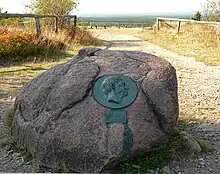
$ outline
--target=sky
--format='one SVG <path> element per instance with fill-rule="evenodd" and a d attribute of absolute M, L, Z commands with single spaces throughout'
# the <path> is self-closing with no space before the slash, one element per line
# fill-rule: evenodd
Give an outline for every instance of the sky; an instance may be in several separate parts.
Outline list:
<path fill-rule="evenodd" d="M 195 12 L 202 9 L 201 4 L 205 2 L 207 0 L 129 0 L 78 0 L 79 4 L 76 11 L 71 12 L 78 15 L 93 14 L 132 14 L 163 13 L 174 13 L 191 12 L 195 11 Z M 2 8 L 10 13 L 24 13 L 28 11 L 24 9 L 26 4 L 28 0 L 0 0 L 0 7 L 4 7 Z"/>

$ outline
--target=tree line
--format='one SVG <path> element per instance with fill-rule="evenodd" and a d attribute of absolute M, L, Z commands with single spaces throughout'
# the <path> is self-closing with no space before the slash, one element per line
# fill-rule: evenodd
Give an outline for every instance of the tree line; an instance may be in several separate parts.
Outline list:
<path fill-rule="evenodd" d="M 192 19 L 195 20 L 200 20 L 198 21 L 202 20 L 211 21 L 220 22 L 220 0 L 206 0 L 206 2 L 202 4 L 203 11 L 202 12 L 198 11 L 193 15 Z"/>

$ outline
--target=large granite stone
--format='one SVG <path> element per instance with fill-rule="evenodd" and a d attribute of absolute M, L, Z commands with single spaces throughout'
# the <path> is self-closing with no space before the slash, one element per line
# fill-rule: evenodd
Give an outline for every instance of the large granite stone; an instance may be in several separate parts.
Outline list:
<path fill-rule="evenodd" d="M 63 64 L 58 65 L 42 73 L 27 84 L 21 91 L 16 99 L 12 130 L 17 142 L 18 146 L 27 148 L 37 160 L 40 166 L 50 168 L 55 171 L 62 170 L 68 172 L 100 172 L 126 158 L 141 153 L 149 151 L 157 145 L 163 144 L 168 135 L 172 132 L 176 124 L 178 116 L 178 107 L 177 84 L 176 72 L 172 65 L 166 61 L 150 54 L 136 51 L 112 51 L 104 49 L 92 48 L 80 49 L 78 55 L 68 62 Z M 138 89 L 138 95 L 135 101 L 130 105 L 123 109 L 127 111 L 128 126 L 132 132 L 133 140 L 133 144 L 130 151 L 123 151 L 124 125 L 115 123 L 107 126 L 104 121 L 104 112 L 106 108 L 98 103 L 92 95 L 92 87 L 94 82 L 98 77 L 109 73 L 122 74 L 130 77 L 137 83 Z"/>

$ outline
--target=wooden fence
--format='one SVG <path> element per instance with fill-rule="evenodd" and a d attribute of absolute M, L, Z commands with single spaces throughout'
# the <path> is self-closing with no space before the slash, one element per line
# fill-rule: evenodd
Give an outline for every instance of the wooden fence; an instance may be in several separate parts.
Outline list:
<path fill-rule="evenodd" d="M 177 25 L 177 33 L 181 32 L 180 31 L 181 26 L 181 22 L 189 22 L 201 24 L 216 25 L 216 32 L 218 35 L 218 31 L 220 26 L 220 22 L 214 22 L 202 21 L 190 20 L 186 19 L 172 18 L 168 18 L 158 17 L 157 20 L 157 30 L 160 30 L 160 22 L 165 21 L 174 21 L 178 22 Z"/>
<path fill-rule="evenodd" d="M 66 18 L 68 19 L 69 23 L 72 18 L 74 19 L 74 27 L 76 27 L 77 23 L 77 16 L 75 15 L 64 15 L 60 16 L 52 15 L 45 15 L 29 14 L 20 14 L 4 13 L 0 13 L 0 18 L 23 18 L 21 17 L 30 18 L 35 18 L 36 29 L 36 33 L 37 37 L 40 37 L 41 35 L 41 29 L 40 18 L 55 18 L 55 31 L 57 34 L 59 26 L 58 24 L 59 22 L 59 18 L 65 19 Z"/>

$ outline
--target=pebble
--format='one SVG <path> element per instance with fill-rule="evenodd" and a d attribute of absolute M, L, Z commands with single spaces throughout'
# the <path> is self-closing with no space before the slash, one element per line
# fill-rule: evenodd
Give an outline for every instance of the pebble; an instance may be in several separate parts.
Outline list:
<path fill-rule="evenodd" d="M 13 153 L 12 156 L 14 158 L 16 158 L 20 156 L 20 153 Z"/>
<path fill-rule="evenodd" d="M 8 154 L 13 153 L 13 150 L 9 150 L 11 151 L 8 151 Z"/>
<path fill-rule="evenodd" d="M 139 169 L 142 168 L 138 165 L 132 165 L 133 168 Z"/>
<path fill-rule="evenodd" d="M 206 163 L 202 162 L 199 164 L 204 166 L 205 164 Z"/>
<path fill-rule="evenodd" d="M 213 172 L 215 171 L 211 168 L 207 169 L 211 172 Z"/>
<path fill-rule="evenodd" d="M 204 161 L 204 159 L 203 158 L 199 158 L 199 161 Z"/>
<path fill-rule="evenodd" d="M 3 148 L 7 151 L 9 151 L 11 148 L 11 146 L 9 145 L 7 145 Z"/>
<path fill-rule="evenodd" d="M 169 166 L 166 166 L 162 168 L 162 171 L 166 173 L 167 174 L 171 173 Z"/>
<path fill-rule="evenodd" d="M 33 162 L 31 161 L 29 161 L 25 164 L 29 165 Z"/>

